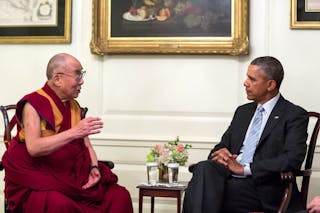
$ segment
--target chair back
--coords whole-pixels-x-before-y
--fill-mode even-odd
[[[12,137],[12,135],[11,133],[13,129],[17,123],[17,120],[15,115],[16,105],[1,105],[0,108],[3,116],[4,126],[4,133],[3,140],[5,144],[5,145],[7,149],[9,145]],[[13,115],[11,116],[10,117],[9,111],[12,111]]]
[[[315,121],[315,123],[312,131],[311,136],[308,147],[304,170],[301,175],[302,177],[303,175],[301,188],[302,198],[303,203],[305,206],[303,207],[306,207],[309,189],[309,184],[312,171],[312,166],[315,149],[318,137],[318,135],[320,127],[320,113],[316,112],[308,112],[309,116],[309,123]]]

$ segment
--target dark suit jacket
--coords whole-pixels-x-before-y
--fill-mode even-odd
[[[260,139],[259,143],[256,149],[251,165],[252,177],[259,194],[261,202],[265,207],[269,206],[279,206],[283,192],[283,184],[281,183],[280,172],[287,171],[296,171],[300,168],[305,156],[306,150],[307,131],[308,121],[308,114],[304,109],[291,103],[280,96],[280,97],[270,115]],[[220,143],[215,146],[211,153],[224,147],[229,149],[234,154],[238,154],[243,143],[247,129],[254,114],[257,104],[253,102],[238,107],[230,125],[224,134]],[[301,202],[299,193],[295,184],[293,192],[292,201],[289,205],[289,209],[297,209],[301,208]]]

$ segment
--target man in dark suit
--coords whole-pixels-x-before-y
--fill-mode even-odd
[[[234,213],[263,212],[276,212],[279,207],[283,193],[283,186],[279,172],[299,170],[303,161],[306,150],[308,115],[304,109],[284,99],[279,90],[284,74],[283,68],[280,62],[274,57],[267,56],[254,59],[249,66],[247,72],[247,78],[244,83],[248,99],[254,101],[237,108],[230,125],[224,134],[221,140],[211,151],[206,161],[202,161],[195,165],[192,178],[185,193],[183,213],[209,213],[230,212]],[[293,212],[302,210],[302,204],[296,184],[294,186],[292,198],[287,212]]]

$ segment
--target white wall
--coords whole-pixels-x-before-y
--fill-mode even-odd
[[[174,139],[178,134],[183,142],[191,143],[194,147],[190,152],[190,163],[205,159],[209,149],[217,143],[228,124],[236,106],[246,102],[243,86],[247,65],[253,58],[263,55],[271,55],[280,59],[285,69],[285,79],[282,86],[282,94],[288,99],[304,107],[308,110],[320,111],[320,98],[317,92],[320,88],[318,83],[320,63],[318,54],[320,30],[293,30],[289,29],[290,1],[266,0],[250,1],[250,54],[246,56],[204,55],[125,55],[103,56],[92,55],[89,48],[91,36],[91,1],[73,1],[72,44],[32,45],[0,45],[1,76],[0,81],[0,104],[14,103],[25,94],[39,88],[44,84],[46,63],[51,56],[59,52],[71,53],[79,58],[87,72],[84,85],[79,100],[82,105],[89,107],[89,115],[101,116],[105,124],[102,133],[91,138],[100,159],[109,159],[117,163],[114,171],[119,177],[119,182],[128,188],[133,198],[135,211],[137,211],[138,190],[134,187],[146,179],[145,156],[154,144]],[[175,212],[175,202],[170,199],[156,199],[156,212]],[[320,187],[315,180],[320,178],[320,171],[313,175],[311,195],[320,194]],[[187,181],[191,176],[183,167],[179,179]],[[314,162],[319,171],[319,147]],[[0,126],[0,133],[4,126]]]

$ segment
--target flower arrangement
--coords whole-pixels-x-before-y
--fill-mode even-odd
[[[157,162],[166,166],[170,163],[179,163],[179,165],[184,166],[188,159],[189,153],[188,155],[188,150],[192,147],[189,143],[184,145],[180,143],[179,136],[177,136],[175,140],[167,143],[168,144],[158,144],[156,145],[152,148],[147,156],[147,162]]]

